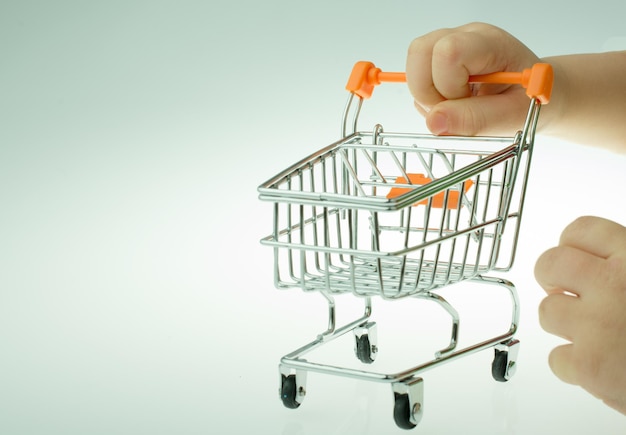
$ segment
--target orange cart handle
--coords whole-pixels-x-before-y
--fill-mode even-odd
[[[538,63],[520,72],[498,72],[487,74],[470,76],[467,83],[486,83],[519,84],[526,89],[526,94],[531,98],[536,98],[543,104],[547,104],[551,96],[553,80],[553,70],[550,64]],[[370,98],[375,87],[383,82],[406,82],[406,74],[402,72],[384,72],[372,63],[365,61],[359,61],[354,66],[347,84],[346,89],[362,98]]]

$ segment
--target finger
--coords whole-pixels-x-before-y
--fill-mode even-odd
[[[604,285],[600,278],[607,275],[606,270],[607,264],[605,260],[582,250],[566,246],[559,246],[545,251],[538,259],[535,265],[534,273],[537,281],[546,292],[550,294],[567,291],[582,297],[592,289]]]
[[[510,134],[523,124],[528,104],[528,100],[523,90],[511,88],[510,92],[497,95],[484,95],[475,97],[443,101],[432,108],[426,117],[426,125],[432,133],[439,135],[465,135],[470,136],[492,134]]]
[[[477,24],[463,26],[453,29],[441,29],[427,34],[412,41],[409,47],[407,58],[406,71],[407,82],[414,99],[427,109],[446,99],[456,99],[470,96],[471,92],[468,78],[470,74],[478,74],[503,70],[506,65],[505,61],[494,62],[499,51],[493,49],[493,42],[498,39],[482,34],[496,31],[492,26]]]
[[[433,106],[445,99],[436,89],[433,82],[432,71],[432,51],[434,46],[439,39],[453,31],[453,29],[440,29],[415,39],[411,43],[408,50],[406,65],[406,72],[407,84],[413,97],[420,106],[427,111]]]
[[[608,258],[612,255],[624,249],[626,245],[626,228],[619,224],[603,218],[589,216],[585,216],[577,219],[567,226],[562,233],[559,244],[563,246],[570,246],[602,258]]]
[[[469,83],[469,75],[474,74],[480,74],[501,71],[505,68],[505,64],[495,60],[497,51],[493,46],[493,40],[482,33],[471,31],[463,31],[448,34],[439,39],[433,47],[432,60],[432,75],[435,88],[446,99],[466,98],[472,95]]]
[[[549,355],[548,362],[553,373],[562,381],[570,384],[579,385],[579,375],[576,369],[574,349],[574,344],[566,344],[554,348]]]
[[[539,321],[542,328],[547,332],[560,337],[569,341],[573,341],[573,337],[577,336],[577,330],[580,323],[580,300],[576,297],[565,295],[561,293],[555,293],[544,298],[539,305]]]

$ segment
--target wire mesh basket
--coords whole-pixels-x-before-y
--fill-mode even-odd
[[[404,134],[384,133],[378,125],[372,133],[357,133],[317,153],[267,183],[261,188],[262,198],[274,200],[274,233],[262,242],[277,248],[275,265],[278,285],[313,290],[325,290],[333,293],[352,292],[361,295],[377,295],[386,298],[397,298],[451,284],[497,268],[509,269],[516,241],[520,211],[529,160],[523,153],[528,149],[520,142],[522,134],[512,138],[445,138]],[[503,267],[497,263],[503,253],[510,259]],[[520,179],[522,187],[514,189],[520,167],[523,173]],[[508,243],[503,243],[506,228],[512,233]],[[509,218],[518,220],[512,225],[507,225]],[[503,148],[494,152],[494,145],[499,145]]]

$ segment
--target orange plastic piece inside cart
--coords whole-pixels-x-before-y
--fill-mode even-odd
[[[396,180],[396,184],[412,184],[417,186],[421,186],[432,182],[432,179],[427,177],[422,174],[408,174],[409,182],[403,177],[398,177]],[[449,190],[447,200],[447,209],[457,209],[459,204],[459,190]],[[393,187],[387,195],[388,200],[389,199],[395,198],[413,190],[413,188],[407,187]],[[445,192],[440,192],[432,197],[432,207],[439,208],[444,208]],[[472,180],[467,180],[464,184],[464,193],[467,193],[473,184]],[[412,206],[424,205],[428,204],[429,199],[425,199],[416,203]]]

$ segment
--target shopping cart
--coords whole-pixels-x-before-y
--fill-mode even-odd
[[[264,183],[258,188],[260,199],[273,203],[273,231],[260,242],[273,248],[275,286],[282,289],[293,288],[320,293],[328,302],[328,328],[313,341],[283,357],[280,363],[280,398],[287,408],[298,408],[306,395],[306,372],[323,373],[391,384],[394,397],[393,419],[400,428],[410,429],[417,425],[423,415],[423,379],[418,375],[436,366],[485,349],[495,348],[491,374],[496,381],[508,381],[515,371],[519,342],[514,336],[518,327],[519,303],[515,286],[507,280],[484,275],[491,271],[508,271],[513,265],[519,232],[537,122],[541,105],[549,100],[552,83],[552,68],[546,64],[538,64],[520,73],[500,73],[469,77],[472,82],[521,84],[530,98],[530,106],[522,129],[511,137],[455,137],[385,132],[380,124],[369,131],[356,131],[363,102],[382,81],[401,82],[406,80],[404,73],[385,73],[369,62],[357,62],[347,84],[350,95],[342,119],[342,139],[310,155]],[[303,359],[304,355],[351,331],[354,335],[356,356],[364,365],[373,363],[378,352],[376,325],[371,319],[373,297],[395,300],[411,297],[431,300],[440,305],[453,319],[448,347],[436,351],[433,359],[397,373],[383,373],[324,364]],[[470,281],[503,287],[511,297],[512,314],[508,331],[458,350],[459,314],[436,290],[463,281]],[[340,327],[336,323],[335,295],[350,293],[363,299],[365,308],[362,316]]]

